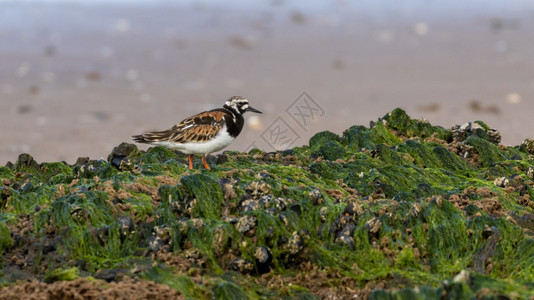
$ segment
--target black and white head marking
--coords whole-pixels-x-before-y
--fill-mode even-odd
[[[249,107],[249,105],[248,100],[242,97],[238,96],[233,96],[225,102],[224,108],[225,108],[231,111],[236,114],[243,114]]]

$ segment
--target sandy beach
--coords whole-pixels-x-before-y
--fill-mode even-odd
[[[265,1],[255,5],[235,0],[224,6],[214,1],[184,1],[179,4],[163,1],[149,3],[137,1],[132,4],[76,1],[0,1],[0,165],[16,160],[20,153],[29,152],[38,162],[64,160],[73,164],[77,157],[105,158],[114,147],[134,135],[150,130],[165,129],[195,113],[219,107],[232,95],[244,95],[263,115],[247,117],[244,131],[229,149],[244,151],[254,146],[269,151],[286,146],[306,145],[310,136],[319,131],[330,130],[339,134],[352,125],[366,125],[397,107],[405,109],[410,116],[423,118],[446,128],[469,121],[482,120],[501,132],[504,144],[516,145],[526,138],[534,138],[534,120],[530,115],[534,109],[534,4],[527,1],[454,1],[445,3],[420,1],[313,1],[304,6],[296,1]],[[286,141],[273,140],[273,132],[287,132]],[[309,114],[307,118],[298,118],[298,108]]]

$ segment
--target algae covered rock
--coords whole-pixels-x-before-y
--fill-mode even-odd
[[[189,170],[185,156],[162,147],[139,151],[135,145],[124,143],[115,148],[106,160],[79,159],[73,166],[62,162],[37,163],[29,154],[22,154],[16,163],[0,167],[0,209],[1,295],[13,295],[23,281],[40,289],[42,284],[52,287],[62,282],[69,286],[93,278],[104,279],[114,285],[127,286],[133,282],[159,288],[163,286],[186,298],[245,299],[272,298],[387,299],[490,298],[534,298],[534,168],[531,139],[516,147],[499,146],[500,134],[482,121],[469,122],[446,129],[423,120],[412,119],[401,109],[395,109],[368,126],[354,125],[340,135],[327,131],[316,133],[306,146],[269,153],[256,149],[246,153],[230,151],[210,160],[213,170]]]

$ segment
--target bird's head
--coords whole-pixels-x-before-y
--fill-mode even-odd
[[[262,114],[262,112],[256,109],[252,108],[249,104],[248,100],[240,96],[233,96],[225,102],[225,104],[223,107],[236,113],[241,114],[245,113],[245,112],[249,111]]]

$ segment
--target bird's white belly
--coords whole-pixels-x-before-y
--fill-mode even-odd
[[[198,142],[178,143],[165,141],[159,142],[154,142],[150,144],[164,146],[173,149],[175,149],[185,154],[206,154],[215,152],[220,150],[228,146],[233,142],[234,138],[229,135],[226,129],[225,125],[220,132],[212,139],[205,142]]]

